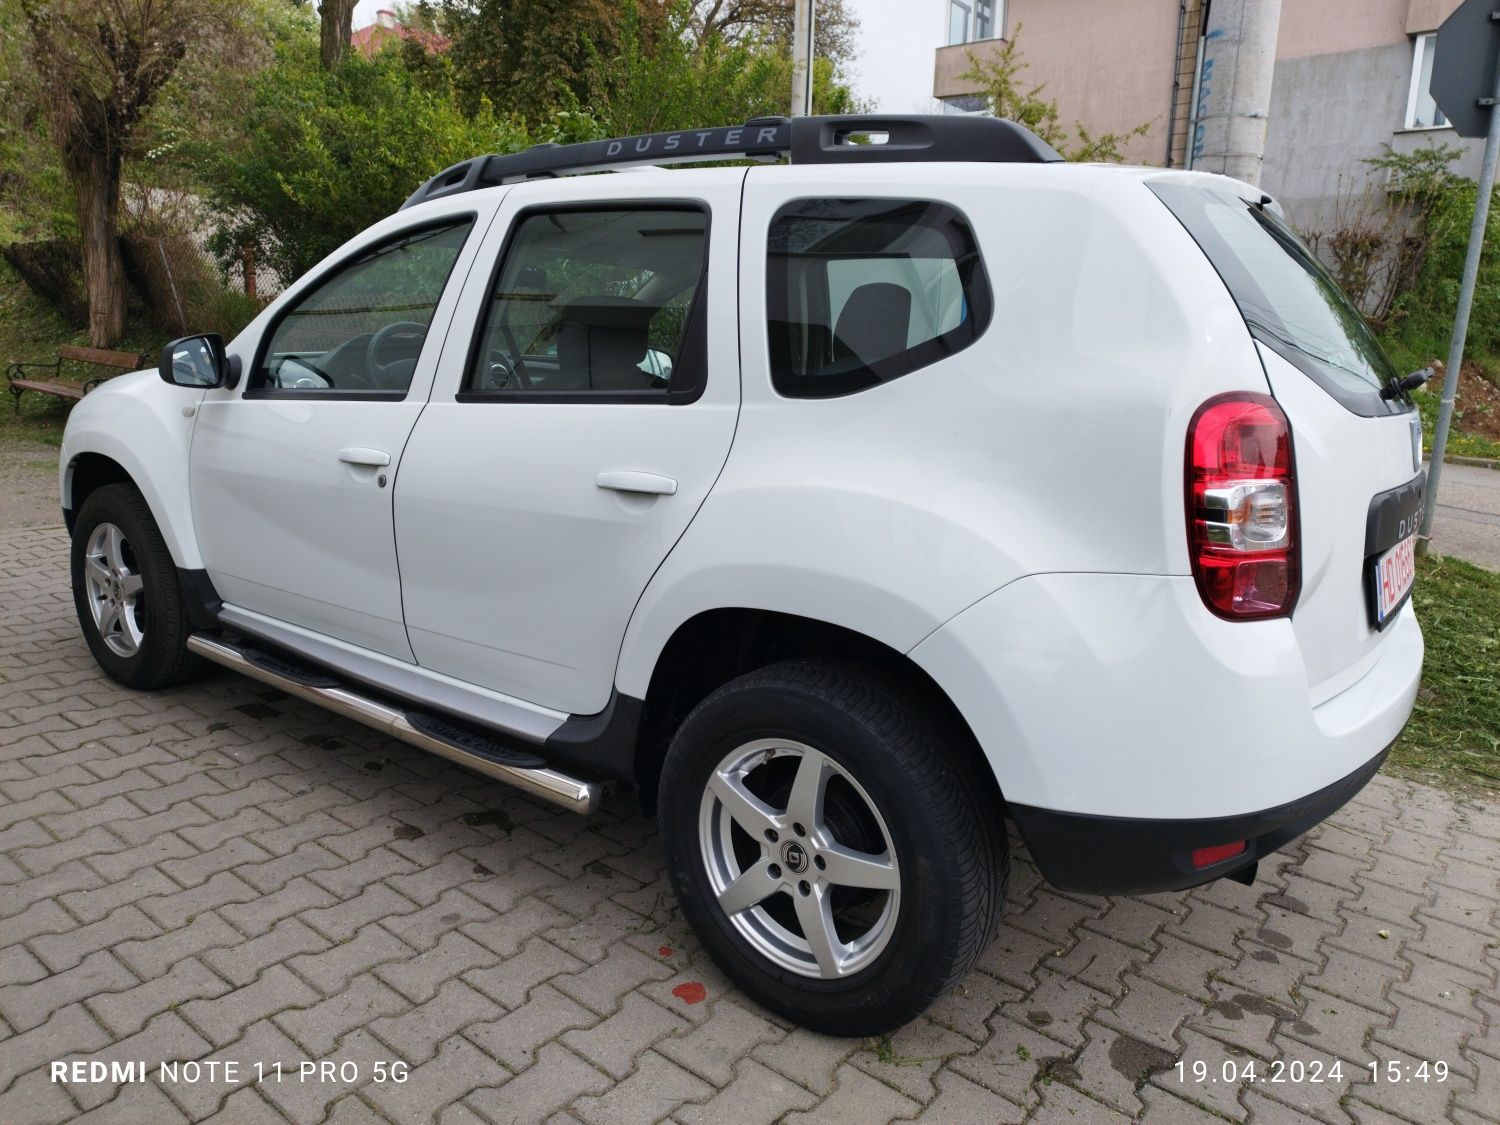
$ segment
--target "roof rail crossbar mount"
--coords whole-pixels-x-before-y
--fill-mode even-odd
[[[566,145],[542,144],[514,154],[477,157],[444,170],[421,186],[401,208],[479,188],[533,179],[654,165],[733,159],[773,161],[785,156],[797,164],[815,164],[971,161],[1039,163],[1061,161],[1060,155],[1032,132],[1010,120],[978,116],[920,115],[898,116],[848,115],[815,117],[751,119],[743,125],[647,134]]]

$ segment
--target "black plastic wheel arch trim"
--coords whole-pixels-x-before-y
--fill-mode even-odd
[[[645,702],[612,689],[609,701],[601,712],[587,716],[573,715],[545,740],[541,752],[552,761],[565,766],[591,770],[610,778],[635,782],[636,748]]]
[[[192,569],[177,567],[177,575],[185,609],[193,631],[212,630],[219,628],[219,614],[223,603],[205,569]]]

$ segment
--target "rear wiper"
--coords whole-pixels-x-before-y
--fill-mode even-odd
[[[1430,365],[1403,377],[1392,377],[1381,388],[1379,394],[1382,399],[1388,401],[1404,393],[1408,393],[1420,387],[1434,375],[1434,370]]]

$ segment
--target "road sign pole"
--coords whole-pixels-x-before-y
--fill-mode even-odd
[[[1495,88],[1491,91],[1489,103],[1490,118],[1475,208],[1468,244],[1427,478],[1425,504],[1417,547],[1418,554],[1426,554],[1436,508],[1436,500],[1451,421],[1483,247],[1488,215],[1496,177],[1497,159],[1500,155],[1500,69],[1497,69]],[[1492,29],[1499,28],[1492,15]]]

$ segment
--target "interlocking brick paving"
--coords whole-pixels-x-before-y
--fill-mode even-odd
[[[1047,888],[1018,844],[1003,927],[976,970],[926,1017],[881,1042],[836,1041],[788,1026],[731,988],[691,937],[663,879],[654,827],[625,795],[588,820],[560,812],[244,679],[223,673],[171,693],[133,694],[96,670],[73,620],[61,530],[0,532],[0,1120],[8,1125],[65,1120],[291,1122],[858,1122],[1181,1121],[1500,1122],[1500,810],[1382,777],[1322,828],[1263,866],[1254,888],[1225,882],[1184,894],[1101,900]],[[144,1060],[146,1081],[53,1082],[52,1063]]]

